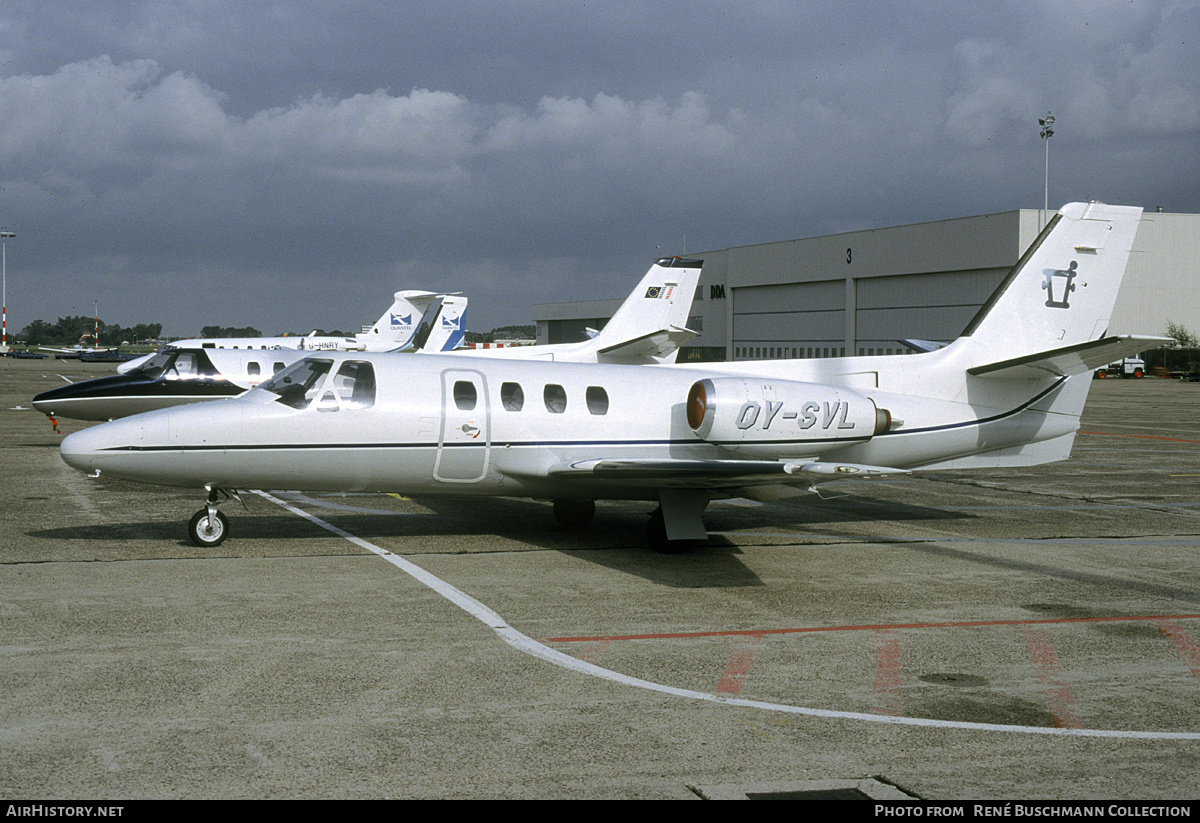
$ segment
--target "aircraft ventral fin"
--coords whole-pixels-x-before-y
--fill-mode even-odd
[[[969,374],[980,377],[1014,379],[1044,378],[1048,375],[1067,376],[1086,373],[1128,356],[1172,342],[1170,338],[1147,336],[1124,335],[1100,339],[974,367],[967,370]]]
[[[663,487],[729,488],[751,485],[796,482],[815,482],[896,474],[909,474],[907,470],[864,464],[810,461],[668,459],[592,459],[560,464],[551,468],[548,474],[559,478],[584,477],[617,480],[629,484]]]

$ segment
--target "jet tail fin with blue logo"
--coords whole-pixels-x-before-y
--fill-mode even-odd
[[[430,302],[412,340],[412,350],[435,353],[452,351],[462,345],[465,337],[465,316],[468,298],[462,295],[440,295]]]
[[[419,347],[415,345],[415,338],[423,319],[432,308],[435,316],[438,308],[435,304],[447,295],[421,290],[396,291],[392,306],[365,332],[356,336],[368,351],[399,351]]]

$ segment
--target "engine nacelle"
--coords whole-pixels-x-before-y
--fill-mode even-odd
[[[891,428],[891,416],[887,410],[877,408],[871,399],[844,388],[823,384],[749,378],[723,377],[700,380],[692,386],[687,399],[686,414],[688,423],[698,436],[711,443],[748,456],[764,458],[789,458],[813,456],[858,442],[863,442]]]

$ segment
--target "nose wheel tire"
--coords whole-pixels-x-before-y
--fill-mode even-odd
[[[189,537],[195,545],[203,547],[214,547],[221,544],[228,535],[229,529],[228,518],[221,512],[217,511],[214,516],[210,517],[209,510],[205,508],[197,512],[191,519],[189,526]]]

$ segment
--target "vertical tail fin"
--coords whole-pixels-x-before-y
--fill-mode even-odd
[[[961,335],[978,345],[980,362],[1007,360],[1084,344],[1105,336],[1143,210],[1137,207],[1110,206],[1097,203],[1070,203],[1057,213]]]
[[[589,341],[604,361],[620,362],[631,357],[646,357],[651,362],[674,362],[679,342],[695,335],[685,329],[701,272],[702,261],[674,257],[657,260],[602,330]],[[656,354],[660,349],[670,354]]]
[[[413,348],[419,351],[434,353],[452,351],[462,345],[465,334],[465,316],[468,298],[461,295],[443,295],[430,302],[413,340]]]
[[[410,347],[423,316],[432,301],[440,296],[436,293],[418,290],[407,290],[394,293],[394,303],[366,333],[357,336],[366,346],[366,351],[396,351]]]

